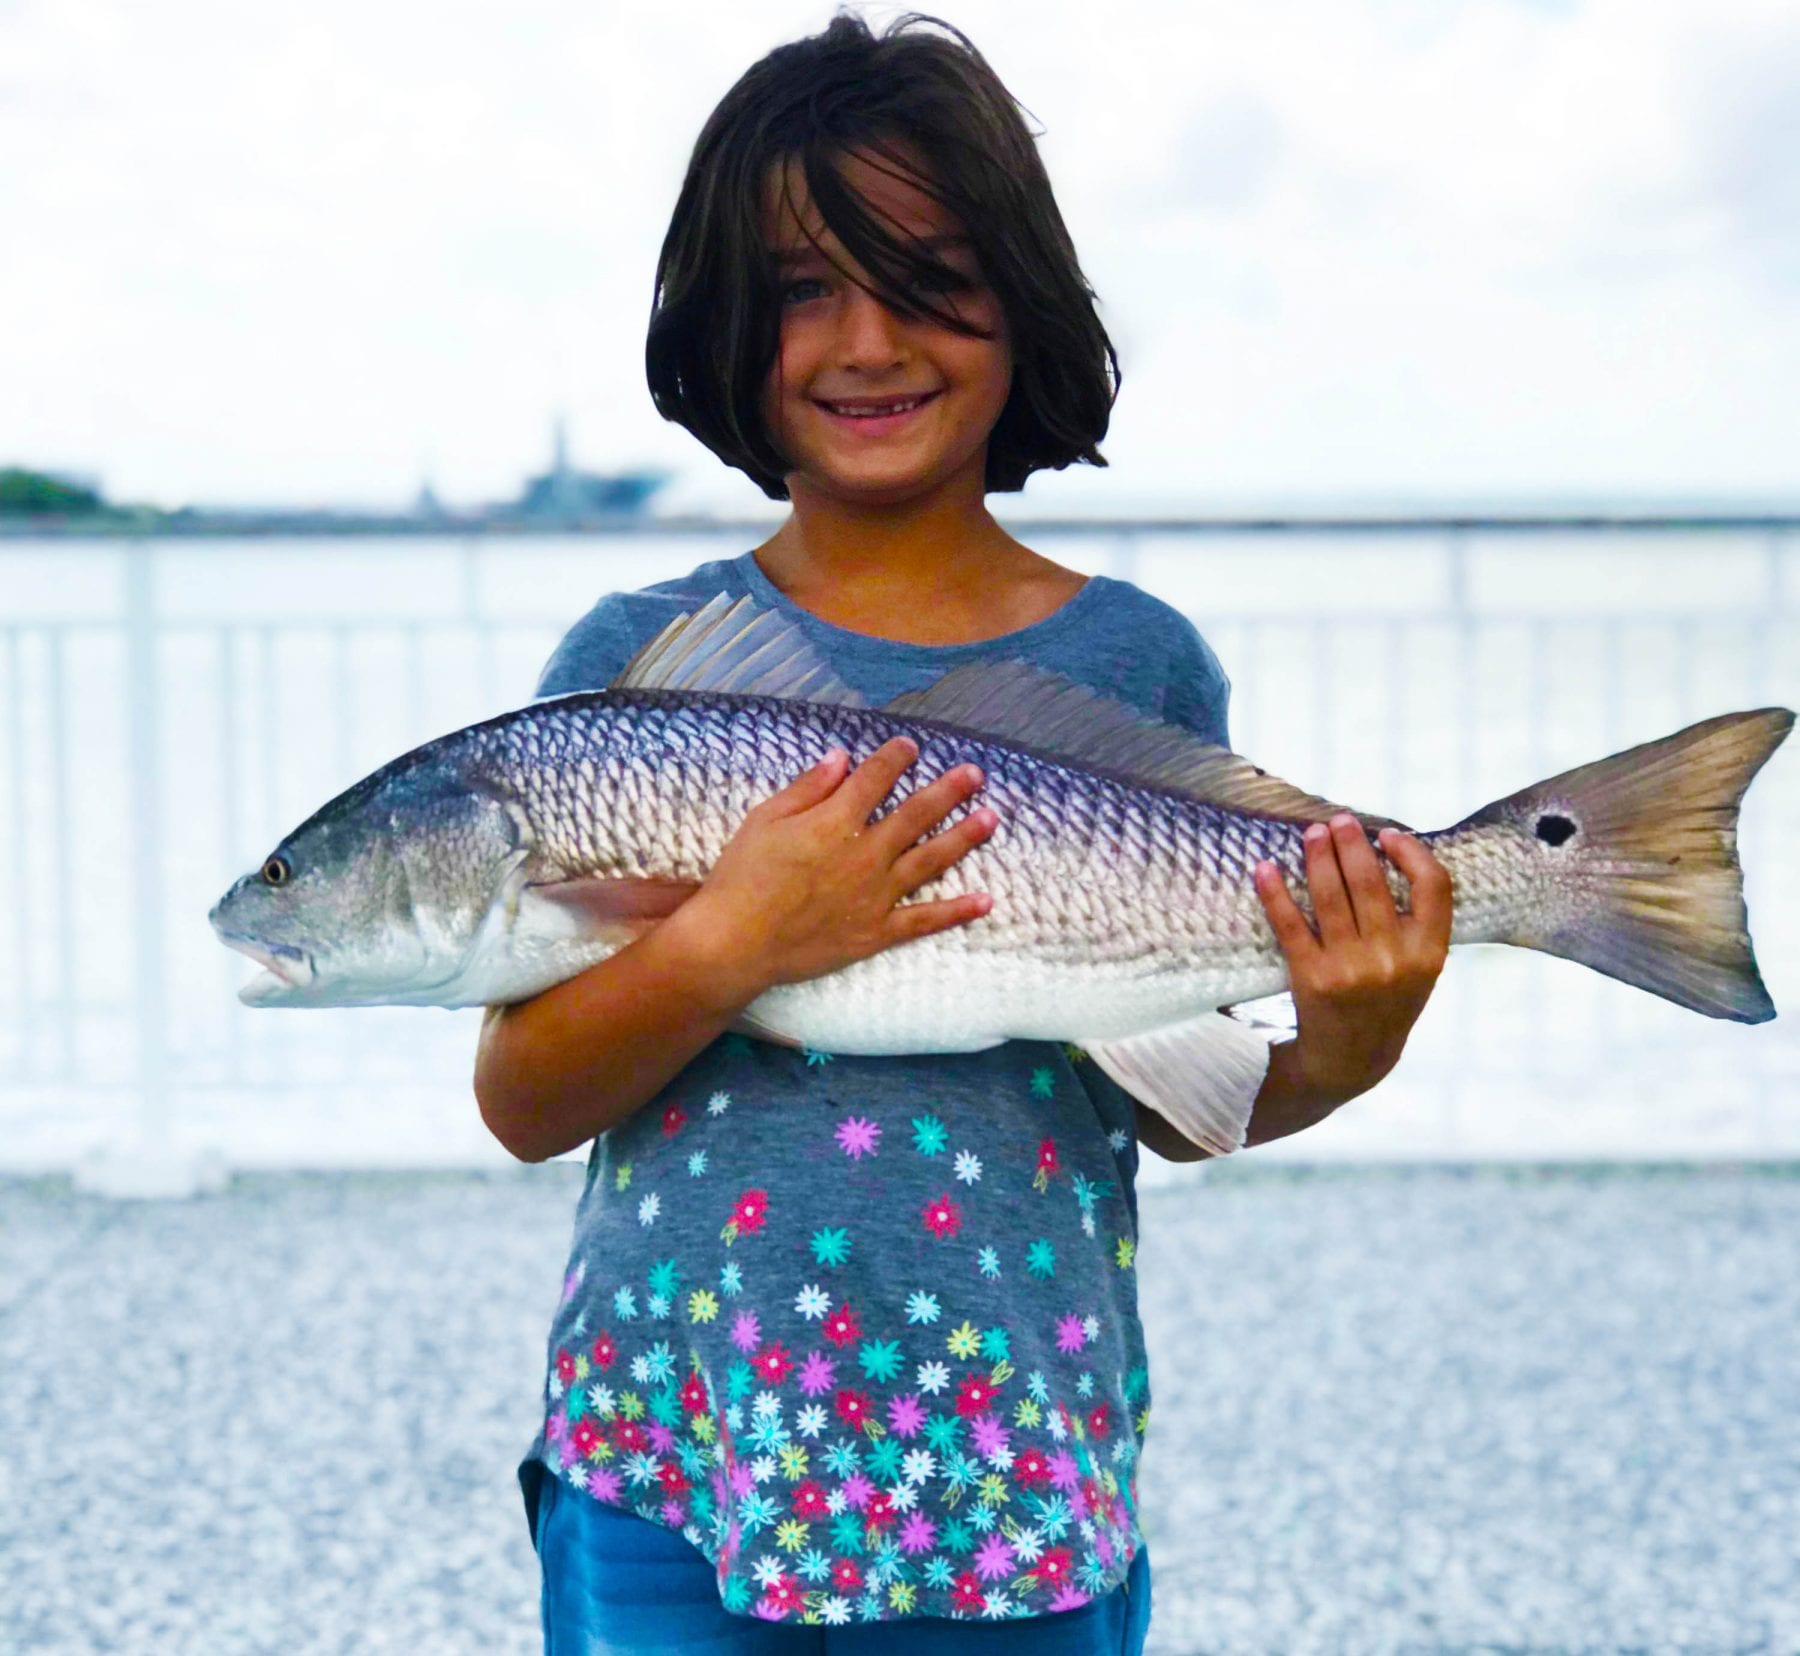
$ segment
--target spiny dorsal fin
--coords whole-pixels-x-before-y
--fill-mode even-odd
[[[746,595],[734,601],[721,592],[698,610],[674,619],[632,657],[608,688],[727,692],[761,695],[852,707],[864,706],[863,697],[842,682],[793,624],[758,606]]]
[[[882,709],[902,717],[930,718],[1136,782],[1167,789],[1237,810],[1307,822],[1327,820],[1344,807],[1305,792],[1222,747],[1205,743],[1188,731],[1149,718],[1090,689],[1025,661],[972,662],[951,670],[932,685],[897,696]],[[1368,830],[1397,823],[1387,817],[1353,811]]]

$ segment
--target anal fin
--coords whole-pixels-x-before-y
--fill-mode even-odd
[[[1216,1156],[1229,1155],[1243,1146],[1253,1105],[1268,1069],[1269,1049],[1266,1039],[1238,1021],[1217,1011],[1123,1039],[1079,1043],[1116,1083],[1196,1145]]]

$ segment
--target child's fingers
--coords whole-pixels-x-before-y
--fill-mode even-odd
[[[1254,868],[1254,883],[1269,922],[1284,953],[1291,960],[1320,946],[1305,915],[1291,895],[1281,874],[1273,862],[1261,861]]]
[[[1406,877],[1410,887],[1409,912],[1424,940],[1437,949],[1447,949],[1453,921],[1453,885],[1448,871],[1440,860],[1416,837],[1391,828],[1384,828],[1379,837],[1384,851]]]
[[[783,788],[757,806],[750,814],[778,817],[789,816],[810,808],[830,795],[842,780],[847,769],[848,753],[843,748],[833,747],[820,762],[802,773]]]
[[[1397,933],[1398,916],[1381,867],[1361,823],[1349,812],[1333,816],[1330,824],[1337,859],[1358,934],[1365,940],[1394,939]]]
[[[989,893],[979,892],[925,902],[899,904],[891,912],[888,919],[892,943],[908,941],[979,918],[991,910],[994,901]]]
[[[851,771],[839,792],[834,810],[841,809],[856,831],[866,828],[874,812],[891,793],[900,776],[916,761],[919,751],[918,743],[909,737],[897,736],[884,743]]]
[[[1324,824],[1314,823],[1307,827],[1304,837],[1308,885],[1320,941],[1327,947],[1344,940],[1355,940],[1358,935],[1356,920],[1342,876],[1331,830]]]

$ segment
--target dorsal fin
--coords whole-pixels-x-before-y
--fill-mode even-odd
[[[1220,746],[1205,743],[1186,730],[1147,717],[1084,686],[1024,661],[972,662],[951,670],[930,686],[895,697],[882,710],[904,717],[929,718],[1032,749],[1134,782],[1163,788],[1230,808],[1306,822],[1325,821],[1345,807],[1307,793]],[[1367,829],[1401,825],[1386,817],[1352,810]]]
[[[734,601],[721,592],[698,610],[673,619],[633,656],[608,687],[614,689],[654,689],[755,694],[852,707],[864,706],[861,695],[843,683],[793,624],[758,606],[747,595]]]

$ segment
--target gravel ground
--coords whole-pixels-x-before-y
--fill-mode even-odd
[[[1793,1169],[1599,1170],[1292,1169],[1244,1159],[1145,1197],[1142,1279],[1156,1403],[1142,1489],[1157,1586],[1152,1652],[1800,1652],[1800,1178]],[[497,1176],[282,1176],[239,1179],[225,1195],[163,1206],[82,1199],[57,1182],[0,1182],[0,1650],[76,1652],[534,1652],[537,1584],[512,1470],[534,1427],[544,1343],[580,1172],[560,1165]]]

